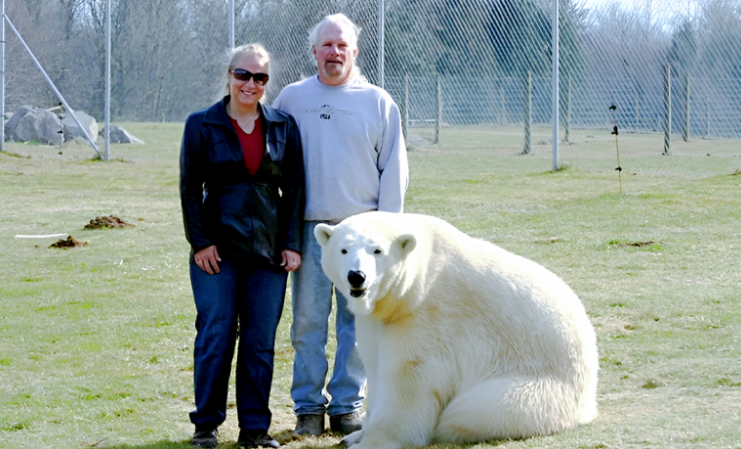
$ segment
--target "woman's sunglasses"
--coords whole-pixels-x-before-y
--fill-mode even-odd
[[[254,78],[254,82],[259,85],[263,86],[267,83],[269,79],[269,75],[264,73],[253,73],[244,69],[240,68],[236,68],[229,71],[233,74],[235,79],[242,81],[248,81],[252,78]]]

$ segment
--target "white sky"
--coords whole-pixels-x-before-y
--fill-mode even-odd
[[[617,0],[584,0],[587,7],[593,8],[597,8],[605,5],[611,3],[615,3]],[[645,5],[645,0],[621,0],[617,2],[624,6],[628,6],[628,5],[632,6],[639,2]]]
[[[634,7],[637,6],[644,9],[648,6],[664,9],[671,6],[674,9],[684,9],[691,8],[696,5],[696,0],[689,0],[679,1],[675,0],[670,2],[666,0],[584,0],[585,5],[589,7],[596,8],[612,3],[619,3],[624,8]]]

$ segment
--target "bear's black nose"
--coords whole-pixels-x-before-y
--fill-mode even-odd
[[[348,280],[352,288],[361,288],[366,278],[365,274],[361,271],[350,270],[348,274]]]

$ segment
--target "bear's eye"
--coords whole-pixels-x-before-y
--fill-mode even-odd
[[[374,254],[380,254],[383,252],[379,249],[375,249]]]
[[[347,250],[346,249],[342,249],[341,252],[343,254],[347,254]]]

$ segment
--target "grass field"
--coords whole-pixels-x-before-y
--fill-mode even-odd
[[[672,156],[661,156],[663,135],[619,134],[622,187],[618,179],[615,139],[608,130],[572,131],[572,144],[560,146],[561,171],[551,172],[551,145],[535,144],[533,155],[521,156],[522,130],[480,128],[444,129],[441,145],[426,145],[418,138],[409,154],[411,178],[406,211],[441,216],[466,232],[539,262],[565,279],[582,299],[597,331],[601,366],[598,396],[600,415],[593,423],[553,436],[517,441],[495,441],[472,447],[529,448],[741,448],[741,156],[741,141],[675,139]],[[187,448],[192,430],[187,414],[192,408],[192,354],[195,314],[187,272],[188,247],[183,235],[178,198],[178,154],[182,124],[132,124],[123,124],[147,145],[111,146],[111,162],[93,161],[91,147],[73,143],[62,148],[6,143],[0,162],[0,448],[107,448],[146,449]],[[289,392],[293,356],[288,336],[291,313],[287,306],[280,329],[272,403],[274,415],[271,433],[290,448],[335,446],[340,439],[330,436],[292,441],[293,417]],[[69,249],[49,249],[56,239],[15,239],[15,235],[65,233],[88,245]],[[91,218],[112,214],[135,226],[118,229],[82,230]],[[233,411],[221,431],[222,447],[231,447],[238,433]],[[534,143],[549,139],[549,129],[537,128]],[[413,129],[419,136],[430,139],[432,129]]]

